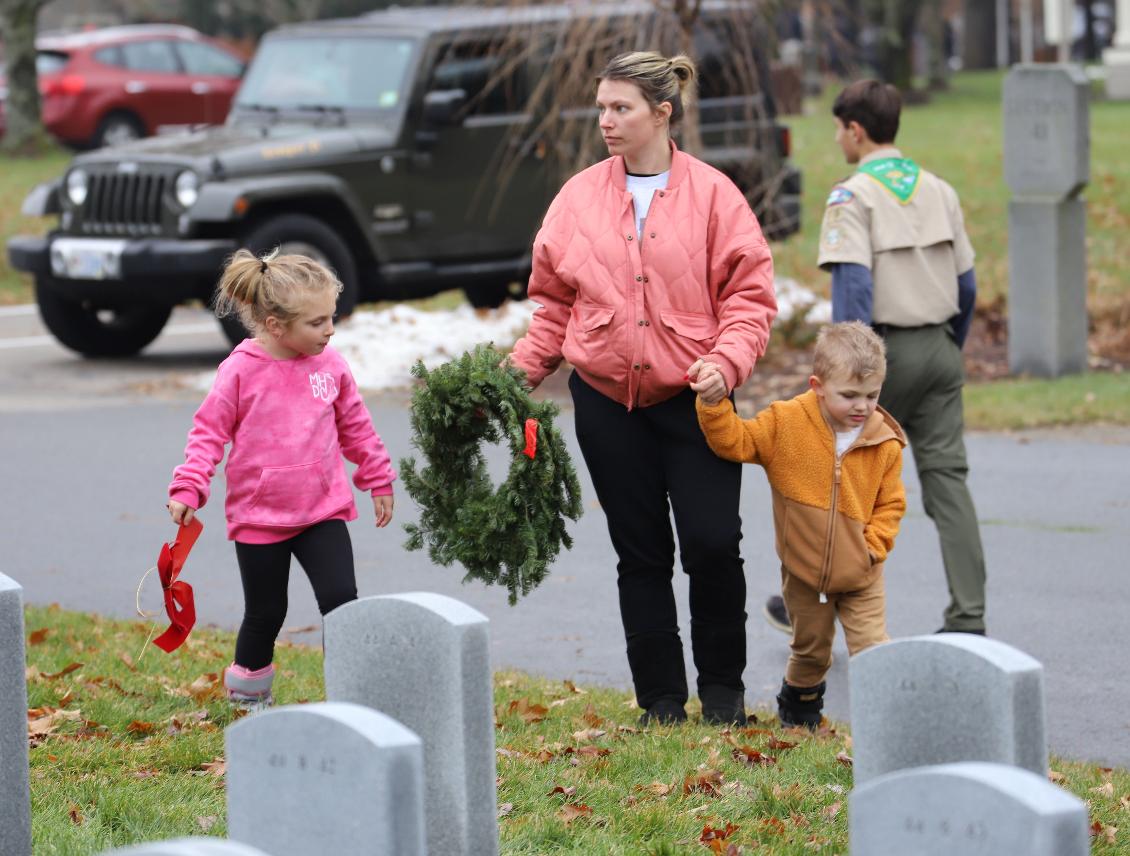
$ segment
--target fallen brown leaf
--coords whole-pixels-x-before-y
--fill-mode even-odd
[[[723,775],[718,770],[708,770],[700,773],[688,775],[684,780],[683,789],[683,794],[688,795],[695,792],[704,793],[711,796],[717,796],[723,781]]]
[[[508,803],[502,803],[498,808],[497,817],[500,818],[507,816],[513,809],[513,803],[506,802]]]
[[[531,724],[543,721],[548,710],[545,706],[538,704],[532,703],[526,698],[511,701],[507,711],[510,713],[517,713],[527,724]]]
[[[579,742],[590,742],[606,735],[606,731],[595,728],[591,728],[580,731],[573,732],[573,738]]]
[[[42,644],[52,632],[49,628],[40,628],[28,634],[28,645],[35,645]]]
[[[198,769],[212,776],[221,777],[225,775],[226,771],[226,760],[222,757],[216,757],[213,761],[202,763]]]
[[[576,687],[572,680],[564,680],[563,683],[566,688],[570,693],[575,694],[586,694],[586,691],[580,689]]]
[[[153,723],[136,720],[133,720],[126,728],[127,733],[140,734],[149,734],[154,730],[155,726]]]
[[[776,817],[771,816],[761,820],[761,826],[775,834],[784,835],[787,830],[783,821]]]
[[[591,703],[590,703],[582,714],[582,718],[591,728],[596,729],[603,725],[604,721],[596,712]]]
[[[77,804],[72,804],[69,809],[68,813],[71,821],[76,825],[82,825],[84,821],[84,817],[81,809]]]
[[[1059,784],[1066,780],[1066,776],[1062,773],[1055,770],[1049,769],[1048,778],[1051,782]]]
[[[781,740],[773,736],[767,743],[767,749],[782,751],[796,747],[798,744],[795,742]]]
[[[209,816],[197,816],[196,821],[201,830],[206,832],[212,828],[219,818],[216,814]]]
[[[119,660],[132,672],[137,672],[137,667],[129,653],[123,652],[119,654]]]
[[[568,787],[557,785],[546,796],[552,796],[557,794],[561,794],[568,797],[575,795],[576,791],[576,786],[568,786]]]
[[[569,825],[575,820],[582,817],[588,817],[592,815],[592,810],[589,806],[579,803],[567,803],[556,814],[557,818],[567,825]]]
[[[732,757],[738,762],[753,766],[759,765],[764,766],[768,766],[776,764],[776,758],[772,756],[764,754],[759,751],[748,746],[736,746],[732,751]]]
[[[827,820],[833,820],[838,814],[841,808],[841,801],[837,801],[823,808],[821,814]]]
[[[664,797],[668,795],[674,790],[674,786],[658,781],[654,781],[647,785],[636,785],[634,790],[641,791],[645,791],[660,797]]]
[[[850,756],[843,752],[838,752],[835,757],[835,760],[845,766],[849,767],[853,767],[853,760]]]
[[[576,755],[587,757],[604,757],[612,753],[610,749],[589,745],[579,747],[575,751]]]
[[[1095,793],[1101,796],[1112,798],[1114,797],[1114,787],[1112,782],[1109,781],[1098,787],[1090,788],[1091,792]]]
[[[144,779],[156,777],[161,775],[159,771],[152,769],[141,769],[133,772],[133,778]]]
[[[85,664],[78,662],[72,662],[59,671],[51,674],[44,673],[40,673],[41,677],[49,680],[61,677],[71,673],[81,668]]]

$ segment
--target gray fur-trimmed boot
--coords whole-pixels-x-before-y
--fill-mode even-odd
[[[254,671],[248,669],[233,662],[224,672],[224,685],[229,699],[234,706],[254,712],[270,707],[273,703],[272,686],[276,668],[273,663]]]
[[[802,726],[814,731],[822,722],[823,699],[827,682],[811,687],[793,687],[783,680],[781,691],[777,696],[779,721],[784,726],[794,727]]]

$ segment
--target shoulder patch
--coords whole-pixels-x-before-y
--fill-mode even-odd
[[[855,194],[850,190],[842,186],[835,186],[832,190],[827,200],[826,205],[828,207],[845,204],[851,202],[854,198]]]

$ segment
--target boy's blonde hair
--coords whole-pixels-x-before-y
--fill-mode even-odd
[[[885,345],[882,339],[870,326],[858,321],[831,324],[822,328],[817,337],[814,355],[813,374],[824,381],[837,376],[852,380],[863,380],[873,376],[885,377],[886,370]]]
[[[214,309],[220,318],[236,313],[244,326],[253,333],[261,332],[268,317],[274,316],[287,327],[298,317],[301,303],[311,296],[331,292],[339,295],[343,287],[335,274],[321,264],[306,256],[294,254],[280,255],[277,249],[259,258],[247,249],[240,249],[229,259],[217,289]]]

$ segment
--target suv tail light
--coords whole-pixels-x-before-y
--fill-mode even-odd
[[[777,146],[781,157],[786,158],[791,155],[791,129],[787,126],[779,126],[777,130],[778,139],[777,140]]]
[[[60,95],[76,95],[83,91],[86,82],[84,76],[73,74],[69,74],[61,77],[50,78],[42,81],[40,85],[41,95],[45,96]]]

